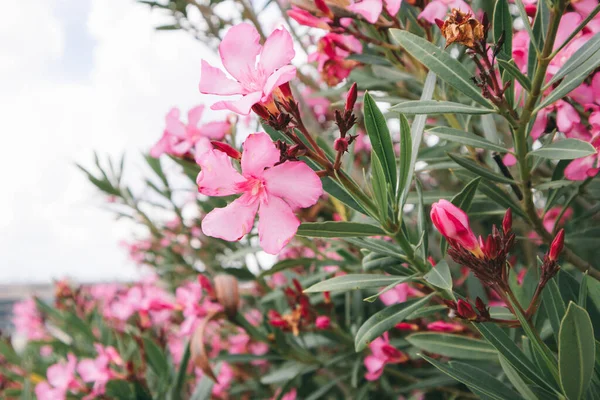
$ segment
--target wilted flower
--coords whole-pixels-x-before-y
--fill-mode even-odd
[[[476,43],[484,39],[484,34],[485,30],[483,24],[472,16],[472,12],[463,12],[458,9],[453,9],[445,21],[436,20],[436,22],[440,28],[443,36],[446,40],[446,47],[453,43],[458,43],[470,48],[474,48]]]

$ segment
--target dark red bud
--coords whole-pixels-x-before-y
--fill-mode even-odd
[[[483,301],[480,297],[477,297],[476,300],[476,308],[479,310],[485,310],[486,307],[484,302]]]
[[[324,0],[315,0],[315,6],[326,16],[332,19],[333,19],[334,15],[333,14],[327,5]]]
[[[342,152],[342,153],[347,151],[349,146],[348,141],[346,138],[337,138],[334,142],[334,149],[338,152]]]
[[[530,5],[525,5],[525,10],[528,16],[533,18],[535,15],[537,11],[537,5],[533,4],[528,4]]]
[[[436,266],[436,263],[434,259],[432,258],[434,257],[429,256],[428,259],[427,259],[432,266]]]
[[[293,95],[289,82],[287,82],[279,86],[279,88],[285,100],[291,100],[293,99]]]
[[[457,314],[461,317],[468,320],[475,320],[477,319],[477,315],[470,303],[467,302],[462,300],[458,300],[457,307]]]
[[[561,229],[556,236],[552,242],[550,248],[549,254],[548,256],[550,260],[556,260],[560,254],[564,246],[564,235],[565,237],[564,229]]]
[[[242,155],[239,151],[230,145],[226,143],[217,141],[211,141],[211,143],[216,149],[221,151],[225,153],[230,157],[234,159],[240,160]]]
[[[498,249],[497,242],[493,236],[492,235],[488,235],[486,242],[485,241],[484,251],[488,258],[493,259],[495,259],[497,255]]]
[[[294,278],[293,281],[293,283],[296,289],[299,293],[302,293],[303,289],[300,283],[297,279]]]
[[[345,111],[352,111],[354,108],[357,98],[357,84],[353,83],[350,89],[347,94],[345,107]]]
[[[437,18],[435,20],[436,25],[440,28],[438,29],[442,29],[443,25],[444,25],[444,21],[441,20]]]
[[[510,231],[512,227],[512,212],[511,208],[508,208],[504,216],[502,224],[503,231],[506,236]]]
[[[214,288],[210,280],[204,275],[200,274],[198,277],[198,281],[202,289],[204,289],[210,297],[215,297],[215,293]]]
[[[323,293],[324,297],[324,300],[326,304],[332,303],[331,302],[331,296],[330,291],[329,293],[328,291]]]

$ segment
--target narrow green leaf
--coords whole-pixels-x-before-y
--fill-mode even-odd
[[[461,114],[478,115],[494,113],[495,111],[492,109],[478,107],[474,107],[454,102],[433,100],[427,101],[422,101],[407,101],[397,104],[390,108],[391,111],[395,111],[410,115],[431,114],[429,115],[448,114]]]
[[[453,285],[449,267],[445,260],[440,260],[423,278],[432,285],[446,290],[452,290]]]
[[[549,87],[579,67],[593,56],[597,56],[597,53],[600,49],[600,33],[597,33],[575,52],[562,66],[547,84],[546,86]]]
[[[326,238],[349,237],[374,236],[387,235],[379,226],[354,222],[347,222],[343,221],[337,222],[327,221],[329,222],[324,222],[302,223],[298,229],[297,235],[309,237],[322,237]]]
[[[545,310],[550,322],[555,338],[558,340],[560,324],[566,312],[565,305],[561,297],[560,292],[555,279],[551,279],[547,284],[542,293],[542,302]]]
[[[513,21],[512,16],[510,12],[509,5],[507,0],[497,0],[494,8],[493,19],[493,38],[495,43],[499,43],[500,39],[503,38],[503,45],[498,58],[510,58],[512,54]]]
[[[518,394],[491,375],[484,371],[475,367],[459,362],[452,362],[446,365],[424,355],[420,355],[427,361],[435,367],[446,374],[463,383],[478,392],[480,396],[486,399],[503,400],[513,400],[518,398]]]
[[[407,193],[409,191],[403,190],[409,185],[412,178],[409,174],[410,170],[412,146],[411,132],[409,124],[405,116],[400,113],[400,151],[398,157],[398,188],[399,194]],[[400,199],[400,206],[404,204],[405,199]],[[399,214],[402,214],[401,210]]]
[[[519,14],[522,20],[526,30],[528,33],[530,38],[530,42],[534,48],[536,53],[539,53],[540,49],[538,48],[538,44],[530,23],[529,22],[529,17],[528,17],[522,0],[514,0],[518,8]]]
[[[557,160],[570,160],[585,157],[596,153],[595,148],[589,143],[578,139],[568,138],[555,142],[551,143],[529,153],[528,155]]]
[[[171,388],[171,396],[170,400],[176,400],[182,398],[181,394],[183,393],[184,386],[187,375],[187,371],[190,357],[191,353],[190,348],[190,344],[189,340],[186,344],[185,348],[175,379]]]
[[[499,59],[497,61],[500,66],[504,69],[504,71],[517,80],[526,91],[531,92],[531,83],[530,79],[521,72],[516,65],[513,60],[507,61]]]
[[[460,335],[439,333],[435,332],[424,332],[422,333],[415,333],[406,337],[406,340],[412,345],[429,353],[457,359],[476,360],[497,360],[497,351],[485,341]]]
[[[169,371],[169,365],[166,357],[162,349],[150,338],[144,337],[143,339],[145,355],[146,355],[146,360],[151,369],[160,377],[164,377],[167,375],[167,371]]]
[[[483,96],[480,89],[475,86],[472,81],[472,73],[467,70],[460,62],[445,51],[432,44],[428,41],[407,31],[396,29],[390,29],[392,37],[409,53],[446,82],[458,90],[486,108],[492,108],[492,105]]]
[[[494,181],[507,184],[515,184],[515,181],[491,170],[480,165],[468,158],[463,156],[459,156],[451,153],[446,153],[450,158],[462,167],[476,174],[477,175],[488,179]]]
[[[501,153],[511,152],[504,146],[499,144],[495,144],[482,137],[469,132],[467,132],[453,128],[440,126],[441,127],[436,127],[427,131],[427,133],[437,136],[441,139],[443,139],[469,146],[485,149]]]
[[[425,297],[404,302],[387,307],[373,315],[360,327],[355,337],[355,349],[358,352],[366,348],[369,343],[396,325],[401,322],[415,311],[427,303],[435,293],[433,293]]]
[[[379,213],[380,221],[386,221],[388,214],[388,196],[385,173],[378,157],[376,153],[372,151],[371,158],[372,187],[375,199],[379,209]]]
[[[399,279],[397,276],[389,276],[378,274],[349,274],[341,276],[335,277],[318,283],[304,290],[305,293],[323,292],[330,291],[344,291],[374,288],[380,288],[395,283],[397,284],[413,280],[413,276]]]
[[[364,97],[363,110],[365,121],[365,125],[373,150],[377,155],[385,174],[387,182],[391,185],[395,193],[397,183],[396,166],[393,144],[386,120],[369,93],[365,93]]]
[[[585,393],[591,380],[595,362],[595,352],[596,352],[593,328],[589,315],[584,309],[571,302],[568,307],[565,316],[562,320],[559,335],[559,370],[561,385],[568,399],[573,400],[580,399]]]
[[[538,398],[525,382],[517,371],[506,360],[503,356],[499,356],[499,360],[503,370],[505,374],[508,379],[513,385],[518,392],[522,395],[525,400],[538,400]]]

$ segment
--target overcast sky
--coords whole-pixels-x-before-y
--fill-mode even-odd
[[[203,101],[198,91],[201,58],[209,56],[202,45],[183,32],[157,32],[152,28],[161,22],[160,14],[130,0],[34,0],[4,2],[0,26],[0,118],[3,142],[0,152],[0,283],[42,281],[65,277],[88,281],[97,280],[128,279],[136,275],[136,267],[128,261],[124,250],[118,246],[119,238],[126,238],[129,227],[115,222],[111,214],[100,209],[103,200],[74,166],[75,161],[91,166],[93,150],[114,155],[126,151],[132,156],[148,149],[161,134],[164,115],[174,105],[184,110]]]

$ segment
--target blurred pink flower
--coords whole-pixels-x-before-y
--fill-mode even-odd
[[[309,55],[308,62],[317,62],[317,67],[323,80],[330,86],[335,86],[343,80],[348,77],[352,69],[356,67],[359,63],[356,61],[348,59],[351,54],[358,54],[362,53],[362,45],[360,41],[353,36],[334,33],[329,33],[320,39],[317,45],[317,50]]]
[[[115,376],[114,372],[109,368],[111,364],[121,366],[123,365],[123,361],[114,347],[110,346],[106,348],[99,344],[95,344],[97,355],[95,359],[84,359],[78,362],[77,371],[83,381],[87,383],[94,383],[91,396],[99,396],[104,394],[106,385],[110,379],[111,379]]]
[[[220,69],[213,67],[203,60],[199,88],[201,93],[227,96],[234,95],[242,95],[241,99],[230,101],[221,101],[214,104],[210,109],[217,110],[227,109],[239,114],[248,115],[252,106],[260,102],[265,103],[269,101],[274,90],[293,79],[296,74],[296,67],[289,65],[295,54],[292,37],[285,28],[277,29],[268,37],[263,46],[260,45],[260,36],[255,27],[248,23],[241,23],[229,29],[219,46],[219,53],[225,68],[235,80],[229,79]]]
[[[67,362],[60,362],[52,365],[46,370],[47,380],[36,385],[35,392],[38,400],[62,400],[66,399],[67,393],[73,390],[77,390],[80,386],[75,377],[75,372],[77,361],[76,356],[70,353],[67,356]]]
[[[384,2],[386,11],[392,16],[395,16],[398,12],[401,6],[402,0],[364,0],[356,2],[346,7],[347,9],[363,16],[369,23],[374,24],[378,19],[383,9]]]
[[[444,20],[451,9],[458,9],[465,13],[468,12],[472,12],[472,10],[466,2],[462,0],[434,0],[427,4],[418,17],[420,19],[424,19],[431,24],[434,24],[436,19]]]
[[[569,208],[565,211],[560,220],[557,222],[557,218],[558,218],[562,210],[562,206],[555,206],[546,212],[543,218],[543,225],[546,230],[551,233],[554,231],[556,224],[558,223],[559,226],[563,226],[573,215],[573,209]]]
[[[216,208],[206,215],[202,222],[202,227],[204,234],[230,241],[238,240],[251,231],[257,211],[259,216],[258,232],[261,246],[266,253],[277,254],[295,235],[300,222],[293,212],[293,208],[313,206],[323,192],[320,179],[314,171],[303,162],[290,161],[279,164],[280,152],[266,133],[254,133],[246,139],[241,160],[242,174],[238,173],[233,167],[227,155],[219,151],[209,151],[200,162],[202,168],[197,180],[199,193],[210,196],[225,196],[242,193],[240,197],[224,208]]]
[[[573,160],[565,169],[564,174],[568,180],[581,181],[596,176],[600,170],[600,135],[598,135],[591,142],[596,150],[596,154]]]
[[[428,324],[426,328],[430,331],[445,332],[460,332],[464,330],[464,326],[458,323],[441,321],[435,321]]]
[[[365,358],[364,362],[367,372],[365,375],[365,379],[372,381],[379,379],[386,364],[392,364],[403,363],[409,360],[407,355],[389,344],[388,332],[386,332],[381,336],[374,340],[369,345],[372,354],[366,357]]]
[[[40,340],[46,338],[46,331],[42,317],[38,310],[34,299],[30,298],[29,299],[14,303],[12,312],[13,316],[12,320],[16,333],[23,335],[29,340]]]

